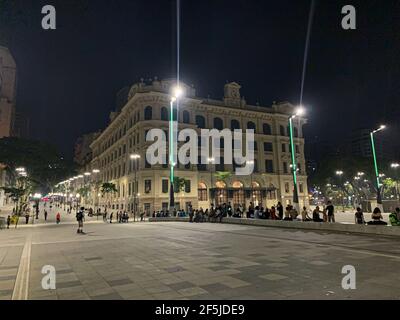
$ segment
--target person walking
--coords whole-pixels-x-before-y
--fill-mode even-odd
[[[83,225],[84,215],[83,211],[84,209],[82,206],[79,211],[76,214],[76,218],[78,222],[78,228],[77,233],[83,234],[84,233],[83,230]]]
[[[7,220],[7,229],[9,229],[11,223],[11,219],[10,215],[8,215]]]
[[[113,216],[113,212],[111,212],[110,217],[110,223],[112,223]]]
[[[327,203],[327,207],[325,209],[327,213],[327,216],[328,222],[333,222],[334,224],[335,220],[334,211],[334,206],[333,206],[331,201],[328,201]]]
[[[25,215],[26,223],[27,225],[29,222],[29,215],[28,211]]]
[[[45,221],[47,221],[47,218],[48,214],[46,210],[45,209],[44,214]]]
[[[59,224],[61,219],[60,213],[58,212],[56,216],[56,223]]]

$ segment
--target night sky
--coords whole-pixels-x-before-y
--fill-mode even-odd
[[[27,113],[31,120],[31,137],[59,145],[62,151],[71,157],[76,138],[82,134],[104,128],[108,120],[109,113],[115,106],[115,94],[123,87],[135,83],[141,78],[170,78],[176,75],[176,25],[175,2],[168,0],[45,0],[0,0],[0,43],[9,46],[16,60],[18,69],[18,86],[17,109]],[[400,80],[400,2],[387,0],[371,1],[348,1],[318,0],[316,4],[310,47],[303,102],[308,112],[309,123],[306,129],[306,138],[311,140],[316,136],[336,144],[346,138],[353,128],[362,126],[373,127],[382,122],[392,125],[399,122]],[[200,97],[222,98],[225,81],[236,81],[242,85],[242,93],[248,102],[269,106],[274,101],[289,101],[295,104],[299,103],[301,78],[310,2],[305,0],[256,1],[252,0],[182,0],[181,61],[181,80],[189,84],[194,84]],[[346,31],[341,28],[341,7],[347,4],[353,4],[357,10],[357,31]],[[55,5],[57,12],[57,30],[51,31],[41,29],[41,7],[47,4]]]

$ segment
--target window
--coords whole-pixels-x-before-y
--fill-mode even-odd
[[[189,180],[185,180],[185,193],[190,193],[191,191],[191,181]]]
[[[256,160],[254,160],[254,170],[252,171],[257,172],[258,172],[258,161]]]
[[[296,152],[298,155],[300,152],[299,145],[297,145],[295,146]]]
[[[280,134],[281,136],[285,136],[286,134],[285,135],[285,130],[284,126],[280,125]]]
[[[283,171],[286,175],[288,172],[288,167],[287,162],[283,162]]]
[[[282,144],[282,152],[285,153],[286,151],[286,144]]]
[[[285,184],[285,193],[289,193],[289,184],[287,181]]]
[[[184,111],[183,112],[183,123],[187,123],[186,124],[190,123],[190,115],[188,111],[186,110]]]
[[[217,117],[218,118],[214,118],[214,123],[213,121],[214,128],[219,130],[223,130],[223,123],[222,119]]]
[[[274,172],[273,165],[273,160],[265,160],[265,168],[267,173],[272,173]]]
[[[250,121],[247,123],[247,129],[251,129],[255,131],[254,132],[256,131],[256,126],[254,122]]]
[[[204,130],[205,126],[205,118],[203,116],[197,115],[196,116],[196,124],[199,128],[203,128]]]
[[[240,125],[239,121],[235,120],[231,120],[231,130],[240,129]]]
[[[273,152],[273,146],[271,142],[264,142],[264,152]]]
[[[257,142],[254,142],[254,150],[257,151],[258,150],[258,146]]]
[[[301,182],[299,185],[299,192],[302,193],[303,193],[303,185]]]
[[[151,192],[151,180],[145,180],[144,183],[145,181],[144,188],[144,192],[147,194]]]
[[[145,120],[151,120],[152,118],[152,108],[151,106],[147,106],[144,111],[145,115]]]
[[[207,191],[207,186],[203,183],[199,183],[198,186],[198,201],[206,201],[208,200]]]
[[[169,180],[165,179],[162,179],[162,193],[168,193],[169,185]]]
[[[168,109],[166,107],[162,107],[161,110],[161,120],[166,121],[168,121]]]
[[[269,124],[265,123],[263,125],[263,133],[266,135],[271,135],[272,133],[271,126]]]

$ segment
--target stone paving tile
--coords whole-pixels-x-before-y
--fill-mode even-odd
[[[91,296],[91,299],[96,300],[123,300],[123,299],[118,293],[114,292],[112,293],[100,295]]]
[[[118,286],[132,283],[132,280],[128,278],[122,278],[124,279],[119,279],[107,281],[110,286],[115,287],[113,286]]]
[[[65,288],[74,287],[82,285],[83,284],[79,281],[75,281],[61,282],[57,281],[56,284],[57,288],[62,289],[60,288]]]
[[[287,279],[287,277],[283,275],[271,273],[269,274],[259,276],[259,277],[267,280],[274,281],[280,280]]]
[[[184,297],[188,297],[195,296],[203,294],[207,294],[208,292],[200,287],[190,287],[192,288],[187,288],[179,290],[178,289],[178,293],[184,296]]]

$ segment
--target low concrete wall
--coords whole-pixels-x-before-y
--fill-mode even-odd
[[[223,218],[222,223],[248,225],[294,229],[301,229],[321,231],[339,232],[350,233],[368,234],[390,236],[400,236],[400,227],[369,225],[348,224],[340,223],[327,223],[292,221],[272,220],[254,219],[227,218]],[[149,222],[175,222],[173,221],[187,222],[189,218],[180,218],[173,217],[169,218],[150,218]]]

